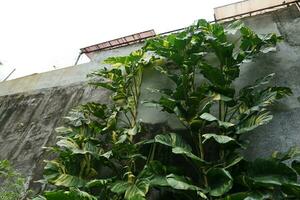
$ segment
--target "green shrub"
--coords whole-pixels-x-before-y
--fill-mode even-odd
[[[23,177],[20,173],[16,172],[10,164],[8,160],[3,160],[1,161],[0,162],[0,200],[17,200],[23,197],[25,193],[24,185],[25,181]]]
[[[299,155],[299,149],[293,147],[289,152],[281,154],[276,153],[269,159],[246,160],[240,152],[248,147],[240,136],[253,132],[256,128],[265,124],[272,120],[271,105],[287,95],[291,95],[291,90],[285,87],[271,86],[269,83],[274,74],[253,81],[253,84],[237,90],[233,83],[239,76],[242,63],[252,61],[255,57],[275,50],[281,38],[274,34],[259,35],[238,21],[225,28],[219,24],[210,24],[202,20],[181,32],[148,40],[143,48],[127,56],[107,58],[106,63],[112,66],[108,69],[104,68],[92,74],[92,85],[110,90],[113,103],[108,105],[90,102],[73,111],[67,118],[69,122],[68,126],[55,129],[60,133],[56,146],[47,148],[59,156],[53,160],[47,161],[44,174],[44,182],[55,188],[44,192],[38,199],[57,200],[61,199],[98,200],[124,199],[129,200],[162,199],[192,199],[229,200],[300,199],[300,186],[296,179],[299,172],[299,162],[294,161],[292,166],[285,165],[285,161]],[[172,82],[171,86],[163,89],[154,88],[150,91],[160,93],[160,99],[148,99],[144,104],[161,108],[161,110],[175,116],[183,129],[168,131],[171,129],[163,126],[159,133],[151,132],[137,117],[142,76],[144,68],[152,68],[157,70]],[[239,34],[238,40],[232,42],[227,35]],[[215,65],[207,60],[208,55],[215,55]],[[203,77],[201,81],[197,81],[198,77]]]

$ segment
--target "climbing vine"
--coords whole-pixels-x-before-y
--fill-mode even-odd
[[[68,126],[55,129],[60,135],[55,146],[47,148],[58,156],[54,160],[47,161],[42,182],[50,187],[34,200],[79,199],[89,200],[106,199],[122,199],[131,200],[154,199],[222,199],[226,200],[273,199],[300,199],[300,186],[297,180],[300,170],[298,160],[289,165],[284,162],[299,155],[299,148],[292,148],[286,153],[275,152],[270,158],[251,161],[244,158],[243,153],[247,146],[242,136],[251,134],[256,128],[272,121],[271,105],[282,98],[293,93],[289,88],[269,85],[275,74],[270,74],[239,90],[235,89],[234,82],[240,75],[240,68],[244,62],[249,62],[261,55],[275,50],[277,44],[282,38],[274,34],[259,35],[240,22],[236,22],[226,27],[216,23],[212,25],[204,20],[200,20],[181,32],[148,40],[143,48],[126,56],[108,58],[105,62],[111,66],[92,73],[90,77],[93,86],[111,90],[111,104],[88,103],[71,112],[67,118],[69,122]],[[155,106],[175,117],[181,125],[182,129],[163,128],[160,133],[150,133],[138,117],[143,70],[147,68],[156,69],[172,83],[163,89],[153,88],[149,91],[161,94],[159,99],[147,99],[143,104],[147,106]],[[232,41],[230,36],[234,35],[237,39]]]

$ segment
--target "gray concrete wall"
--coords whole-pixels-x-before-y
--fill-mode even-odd
[[[105,66],[102,62],[107,58],[113,56],[123,56],[127,55],[131,52],[140,48],[143,44],[139,43],[139,44],[132,45],[127,47],[123,47],[116,49],[108,50],[91,54],[92,59],[91,62],[74,66],[64,68],[42,73],[34,74],[27,76],[3,82],[0,83],[0,96],[9,95],[13,94],[33,91],[41,89],[49,88],[53,87],[66,86],[72,84],[76,84],[88,81],[86,75],[100,68]]]
[[[284,151],[292,146],[296,146],[300,147],[300,13],[295,6],[285,9],[247,19],[244,20],[246,24],[258,32],[263,33],[274,32],[284,36],[284,41],[279,44],[277,52],[272,53],[262,56],[255,60],[255,62],[242,66],[241,76],[235,85],[243,85],[251,83],[252,80],[257,77],[261,77],[275,71],[276,76],[273,82],[274,85],[290,87],[294,94],[281,102],[274,108],[274,120],[269,124],[260,128],[249,137],[250,141],[249,149],[247,153],[248,157],[254,158],[262,156],[270,156],[272,152],[276,150],[280,151]]]
[[[132,46],[124,47],[94,54],[90,63],[34,75],[0,83],[0,159],[9,159],[27,175],[32,175],[34,180],[40,179],[41,173],[42,161],[45,157],[42,151],[43,146],[53,144],[56,136],[53,130],[62,122],[61,118],[74,106],[87,101],[108,101],[108,94],[103,90],[94,90],[86,86],[86,75],[100,66],[100,62],[110,56],[125,55],[140,47],[142,43]],[[245,23],[260,33],[274,32],[283,35],[286,39],[278,47],[277,52],[258,57],[255,62],[241,66],[241,76],[236,83],[238,87],[252,83],[257,78],[273,72],[277,74],[273,84],[287,86],[292,88],[294,95],[279,103],[275,108],[275,116],[273,121],[268,125],[260,128],[249,138],[250,142],[249,151],[245,153],[252,158],[260,156],[269,156],[273,150],[285,150],[290,146],[295,145],[299,146],[300,140],[299,132],[300,128],[300,34],[300,13],[292,7],[270,13],[245,19]],[[170,126],[176,128],[181,127],[174,117],[162,112],[157,108],[150,108],[140,104],[139,111],[139,118],[146,123],[166,123]],[[141,101],[158,97],[148,92],[147,88],[160,88],[171,84],[163,76],[148,68],[144,75],[142,86]]]
[[[86,84],[80,84],[78,85],[71,85],[64,87],[56,87],[29,92],[10,95],[0,97],[0,159],[9,159],[17,169],[27,176],[32,188],[33,181],[39,180],[42,176],[42,170],[44,165],[43,161],[48,155],[43,151],[42,147],[46,146],[50,146],[55,143],[56,135],[54,128],[63,125],[63,117],[66,116],[69,110],[80,104],[91,101],[106,103],[108,102],[108,93],[104,90],[96,90],[87,86]]]

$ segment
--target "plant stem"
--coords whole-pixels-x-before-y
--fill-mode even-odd
[[[219,105],[219,120],[224,121],[225,121],[225,111],[226,113],[225,109],[226,110],[224,101],[220,100]]]
[[[205,160],[205,156],[204,147],[202,141],[202,135],[200,131],[198,135],[198,140],[200,152],[200,158],[203,160]],[[205,167],[202,167],[201,169],[203,176],[204,182],[204,186],[207,187],[208,187],[208,182],[205,170]]]
[[[204,148],[202,142],[202,136],[200,132],[198,135],[198,139],[200,154],[200,158],[204,160],[205,155],[204,150]]]
[[[156,143],[155,143],[151,145],[151,147],[149,155],[147,160],[147,164],[153,160],[154,160],[156,148]]]

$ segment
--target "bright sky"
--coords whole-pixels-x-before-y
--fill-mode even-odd
[[[0,68],[0,82],[12,69],[16,68],[15,72],[10,78],[14,78],[40,72],[54,70],[53,66],[60,68],[74,65],[77,56],[80,48],[108,40],[146,30],[153,29],[158,33],[164,32],[188,26],[195,20],[202,18],[209,20],[213,20],[213,8],[217,6],[228,4],[239,0],[153,0],[149,1],[137,0],[25,0],[0,0],[0,62],[4,64]],[[80,62],[86,62],[89,60],[83,60]]]

